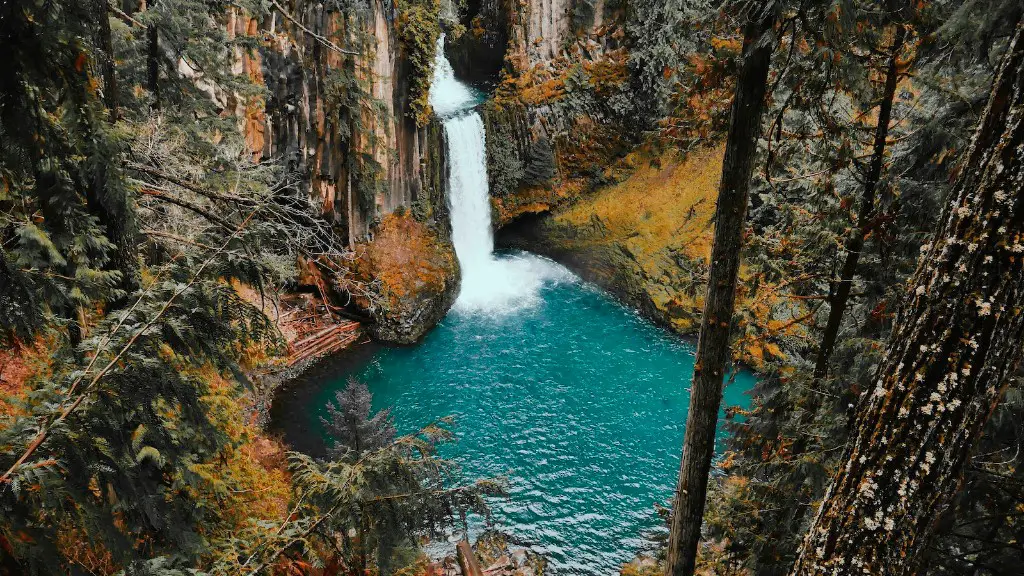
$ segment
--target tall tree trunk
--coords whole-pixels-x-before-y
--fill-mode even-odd
[[[94,4],[95,17],[97,25],[98,41],[102,54],[100,68],[104,83],[103,98],[112,120],[116,120],[119,116],[119,102],[115,63],[109,18],[108,14],[109,8],[106,0],[93,0]]]
[[[671,576],[691,575],[694,571],[721,400],[724,373],[730,357],[730,334],[752,169],[759,134],[773,44],[767,41],[775,20],[775,9],[760,9],[760,13],[753,14],[745,27],[743,60],[736,86],[715,219],[715,233],[706,301],[700,329],[678,482],[673,508],[666,574]]]
[[[900,24],[895,32],[887,67],[885,84],[880,104],[874,138],[872,157],[866,177],[856,224],[845,243],[846,258],[842,267],[839,280],[832,285],[829,297],[829,315],[817,356],[813,375],[816,380],[826,377],[829,360],[833,352],[850,295],[860,256],[875,210],[876,189],[880,181],[885,161],[885,153],[893,104],[900,73],[898,66],[898,57],[904,46],[907,35],[907,29]]]
[[[111,261],[112,266],[122,273],[120,286],[128,295],[139,286],[138,248],[130,198],[122,191],[111,191],[111,179],[116,177],[116,168],[111,157],[97,162],[86,193],[86,201],[90,212],[96,216],[104,228],[107,237],[114,245]],[[108,111],[108,119],[113,124],[119,117],[119,104],[115,62],[110,27],[107,0],[94,0],[93,9],[98,31],[97,39],[102,56],[99,67],[104,81],[103,101]],[[126,302],[124,297],[109,303],[114,308],[118,308]]]
[[[160,61],[159,44],[159,32],[156,24],[150,24],[147,28],[147,88],[153,98],[151,109],[158,110],[161,106],[161,98],[159,84]],[[151,9],[156,4],[156,0],[152,0],[147,4],[143,3],[143,9]]]
[[[1018,152],[1024,144],[1024,26],[1020,25],[1003,61],[990,100],[959,174],[931,244],[927,246],[896,320],[874,383],[863,394],[856,419],[854,439],[805,538],[792,575],[857,574],[912,575],[939,518],[959,488],[970,453],[1020,361],[1024,329],[1024,161]]]
[[[154,24],[147,27],[147,88],[150,92],[153,98],[151,109],[158,110],[161,106],[161,101],[159,83],[159,34],[158,29]]]

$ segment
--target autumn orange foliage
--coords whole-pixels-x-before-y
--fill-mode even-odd
[[[374,232],[373,241],[357,245],[354,267],[357,276],[380,286],[380,294],[385,298],[387,306],[400,307],[405,299],[425,291],[439,291],[444,289],[455,266],[453,251],[443,246],[438,235],[425,224],[418,221],[406,212],[395,212],[384,217]]]

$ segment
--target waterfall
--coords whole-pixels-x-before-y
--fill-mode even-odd
[[[545,282],[573,279],[572,274],[552,261],[530,254],[523,253],[495,257],[485,152],[485,134],[482,119],[474,108],[482,100],[475,91],[456,79],[451,65],[444,55],[444,34],[437,41],[434,71],[429,98],[434,111],[443,121],[450,170],[448,188],[453,242],[462,272],[462,287],[455,305],[456,311],[496,314],[511,312],[540,302],[539,293]]]

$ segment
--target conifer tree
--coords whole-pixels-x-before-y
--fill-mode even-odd
[[[906,279],[913,273],[921,244],[930,238],[957,157],[967,146],[992,85],[987,60],[998,61],[1020,9],[1018,2],[986,3],[983,19],[974,3],[956,0],[915,5],[901,67],[911,66],[896,93],[882,184],[878,187],[875,216],[865,242],[828,379],[813,378],[814,361],[825,321],[813,312],[827,309],[828,281],[837,275],[836,250],[848,236],[864,181],[862,168],[850,163],[851,151],[868,161],[876,122],[873,115],[857,117],[876,106],[882,94],[893,29],[888,13],[871,2],[858,3],[840,29],[828,15],[809,12],[797,33],[796,48],[773,95],[765,180],[758,182],[752,220],[754,231],[746,261],[752,276],[766,283],[783,282],[800,305],[784,323],[798,322],[795,334],[776,341],[786,355],[765,364],[753,393],[757,401],[744,420],[730,426],[729,452],[721,464],[724,475],[716,479],[705,520],[713,541],[727,543],[716,562],[764,576],[786,574],[791,568],[803,533],[840,462],[850,434],[848,419],[864,385],[874,377]],[[1020,413],[1018,392],[998,407],[952,512],[939,526],[939,535],[924,561],[937,572],[958,573],[1019,562],[1018,524],[1004,503],[1016,493],[1017,469],[1010,465],[1019,436],[1010,424]]]
[[[99,67],[111,72],[99,49],[87,40],[96,38],[98,19],[106,20],[106,14],[97,14],[92,3],[61,4],[18,0],[0,5],[0,47],[6,55],[0,65],[0,171],[3,182],[0,202],[5,206],[3,255],[9,267],[33,272],[4,275],[14,291],[29,291],[39,296],[30,302],[39,308],[33,313],[0,320],[7,331],[36,331],[40,326],[23,326],[22,319],[41,316],[44,310],[63,321],[73,342],[82,339],[81,319],[89,306],[114,298],[133,287],[136,270],[137,246],[133,235],[134,216],[117,162],[123,144],[105,119],[110,114],[97,94],[94,71]]]
[[[321,420],[334,440],[334,444],[329,453],[332,459],[356,459],[367,452],[381,449],[393,442],[396,434],[390,409],[384,409],[371,416],[372,395],[365,384],[350,378],[345,388],[336,393],[336,403],[329,403],[327,407],[329,418]]]
[[[865,388],[854,424],[854,439],[805,538],[792,573],[796,575],[851,573],[914,574],[939,520],[960,484],[972,449],[1020,363],[1024,328],[1024,167],[1018,151],[1024,140],[1024,28],[1019,23],[1016,35],[1004,57],[985,112],[966,156],[931,243],[925,246],[872,385]]]
[[[772,3],[754,3],[746,6],[742,62],[737,79],[715,219],[715,233],[704,313],[701,322],[679,476],[673,504],[666,574],[670,576],[689,576],[694,571],[716,434],[723,382],[730,357],[730,336],[743,236],[746,223],[749,187],[768,83],[769,66],[775,43],[771,42],[777,7]]]
[[[818,379],[825,377],[838,334],[852,289],[853,278],[857,270],[861,252],[864,248],[865,238],[870,232],[876,208],[876,190],[881,184],[883,170],[885,166],[890,124],[897,86],[903,73],[900,62],[908,34],[907,26],[899,22],[908,18],[904,13],[911,9],[912,1],[909,6],[904,0],[889,0],[887,7],[890,20],[896,23],[888,53],[883,91],[880,98],[870,160],[864,175],[864,183],[856,222],[852,227],[844,246],[846,254],[839,277],[830,287],[828,320],[823,333],[814,368],[814,377]]]

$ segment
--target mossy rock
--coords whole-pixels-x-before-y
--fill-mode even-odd
[[[354,269],[359,280],[368,287],[370,294],[355,297],[355,305],[374,320],[367,330],[376,339],[389,343],[410,344],[417,342],[446,315],[457,297],[460,284],[460,272],[453,246],[436,229],[416,220],[408,211],[400,210],[383,218],[375,230],[372,241],[357,245]]]

